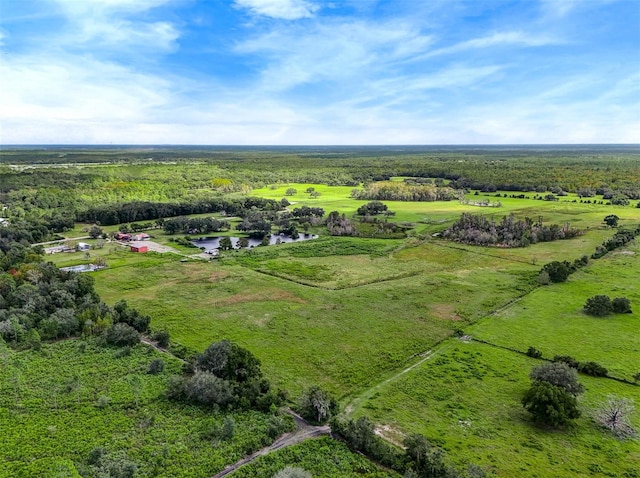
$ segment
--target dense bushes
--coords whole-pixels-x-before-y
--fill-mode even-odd
[[[614,298],[613,301],[606,295],[597,295],[587,299],[584,308],[585,313],[595,316],[606,316],[613,312],[618,313],[631,313],[632,311],[629,299],[625,297]]]
[[[505,247],[522,247],[541,242],[572,238],[582,234],[580,230],[572,228],[567,224],[561,226],[554,224],[547,226],[542,224],[541,217],[536,222],[529,218],[522,220],[516,220],[513,214],[506,216],[499,222],[484,216],[463,213],[460,219],[443,232],[442,236],[447,239],[474,245],[488,246],[495,245]]]
[[[172,378],[167,393],[171,399],[178,400],[211,407],[232,407],[244,409],[252,408],[268,412],[272,407],[280,404],[284,398],[282,391],[277,393],[272,390],[270,384],[262,375],[259,360],[247,350],[227,340],[223,340],[212,344],[203,353],[196,356],[194,361],[188,369],[191,373],[185,376]]]
[[[557,355],[553,357],[553,362],[559,363],[557,362],[563,363],[570,367],[588,375],[602,377],[608,376],[608,370],[602,366],[597,363],[592,361],[584,362],[580,362],[570,356],[561,356]]]
[[[331,431],[343,438],[350,448],[363,454],[384,466],[402,473],[407,477],[424,478],[461,478],[468,477],[481,478],[486,476],[482,469],[472,465],[466,470],[459,469],[447,464],[445,451],[434,445],[425,437],[419,434],[408,435],[403,442],[405,452],[387,442],[376,434],[373,422],[363,416],[356,420],[335,418],[331,420]]]

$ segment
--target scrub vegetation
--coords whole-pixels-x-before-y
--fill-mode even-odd
[[[258,457],[228,475],[242,477],[303,476],[324,477],[463,476],[639,476],[640,378],[640,245],[640,153],[629,147],[587,149],[430,149],[242,150],[230,148],[102,149],[0,150],[0,412],[2,423],[0,476],[212,476],[297,428],[287,408],[306,416],[317,434],[326,434],[325,422],[342,441],[327,437],[309,439]],[[222,237],[219,250],[204,252],[193,240],[210,235]],[[307,234],[305,241],[267,245],[271,233],[294,238]],[[57,268],[93,263],[96,272],[66,272]],[[148,245],[147,253],[132,253],[128,243]],[[250,237],[263,244],[248,248]]]

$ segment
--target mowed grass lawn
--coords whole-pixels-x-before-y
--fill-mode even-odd
[[[590,265],[574,274],[565,283],[553,284],[539,288],[529,295],[496,315],[485,319],[469,328],[469,333],[480,339],[525,351],[530,346],[540,349],[545,357],[551,358],[555,355],[570,355],[581,361],[595,361],[606,367],[611,375],[630,380],[640,369],[640,245],[634,242],[627,247],[611,252],[601,259],[591,261]],[[593,317],[584,313],[583,308],[587,298],[603,293],[612,297],[626,297],[631,301],[633,314],[614,314],[604,317]]]
[[[175,341],[201,351],[213,341],[228,338],[248,348],[262,360],[264,370],[271,379],[294,394],[307,385],[319,383],[341,398],[375,383],[379,375],[403,366],[414,357],[448,336],[456,329],[488,313],[530,289],[538,267],[504,260],[494,264],[484,256],[445,249],[429,244],[418,245],[422,258],[413,260],[409,267],[404,259],[360,255],[340,257],[328,256],[325,262],[313,259],[308,261],[285,255],[255,263],[251,268],[234,265],[234,259],[204,263],[162,262],[150,255],[152,267],[144,267],[139,258],[129,267],[122,265],[95,273],[96,287],[102,298],[112,304],[123,298],[152,317],[152,328],[167,327]],[[346,287],[338,290],[300,284],[292,280],[263,273],[253,269],[265,266],[294,275],[313,271],[309,281],[313,282],[316,269],[322,266],[321,277],[355,281],[341,283]],[[407,271],[412,273],[407,277],[393,278]],[[292,249],[299,252],[301,244]]]
[[[565,430],[548,430],[534,425],[519,401],[531,382],[527,374],[541,361],[476,342],[466,343],[451,338],[431,359],[382,387],[356,414],[368,416],[377,423],[380,432],[398,443],[406,433],[423,433],[429,440],[445,449],[451,460],[459,464],[474,463],[502,477],[522,476],[544,478],[597,476],[636,477],[640,468],[640,443],[636,440],[620,441],[601,429],[592,419],[593,413],[610,394],[640,401],[640,387],[619,382],[580,375],[580,380],[587,389],[579,400],[583,416]],[[636,412],[632,419],[634,425],[640,428],[640,413]]]

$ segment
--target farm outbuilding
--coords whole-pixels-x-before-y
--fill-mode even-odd
[[[90,244],[82,242],[79,242],[77,245],[77,250],[80,251],[87,251],[91,249],[91,248]]]
[[[145,244],[145,246],[139,245],[134,245],[130,246],[130,252],[140,253],[144,253],[148,252],[148,248]]]

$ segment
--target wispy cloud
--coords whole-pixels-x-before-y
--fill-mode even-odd
[[[169,50],[173,48],[173,44],[179,37],[179,31],[168,21],[150,21],[137,18],[136,14],[159,7],[171,2],[171,0],[93,0],[89,2],[79,1],[55,0],[58,4],[61,11],[67,18],[69,25],[69,30],[59,40],[77,46],[93,43],[99,46],[116,46],[133,45],[147,49]]]
[[[551,36],[536,34],[529,34],[519,31],[510,31],[508,32],[496,32],[490,35],[468,40],[446,47],[436,49],[429,52],[423,57],[431,57],[435,56],[459,53],[471,50],[488,48],[492,47],[513,45],[513,46],[536,47],[563,43],[564,42]]]
[[[0,31],[0,111],[1,143],[100,143],[319,144],[640,142],[640,85],[638,65],[628,59],[640,50],[636,29],[640,14],[627,3],[572,2],[573,8],[552,16],[542,3],[528,4],[524,14],[518,1],[492,0],[477,7],[475,2],[429,2],[362,0],[329,3],[324,0],[247,0],[196,2],[189,0],[40,0],[36,8],[26,2],[11,2]]]
[[[422,34],[408,23],[396,21],[382,22],[352,21],[339,21],[283,30],[273,31],[239,43],[236,48],[237,53],[260,55],[269,60],[262,69],[262,86],[273,91],[290,89],[300,84],[354,80],[361,81],[379,74],[395,74],[388,68],[390,64],[424,51],[432,41],[430,36]]]
[[[319,10],[319,6],[309,1],[303,0],[234,0],[237,7],[249,10],[252,14],[287,20],[294,20],[313,17],[315,13]]]

